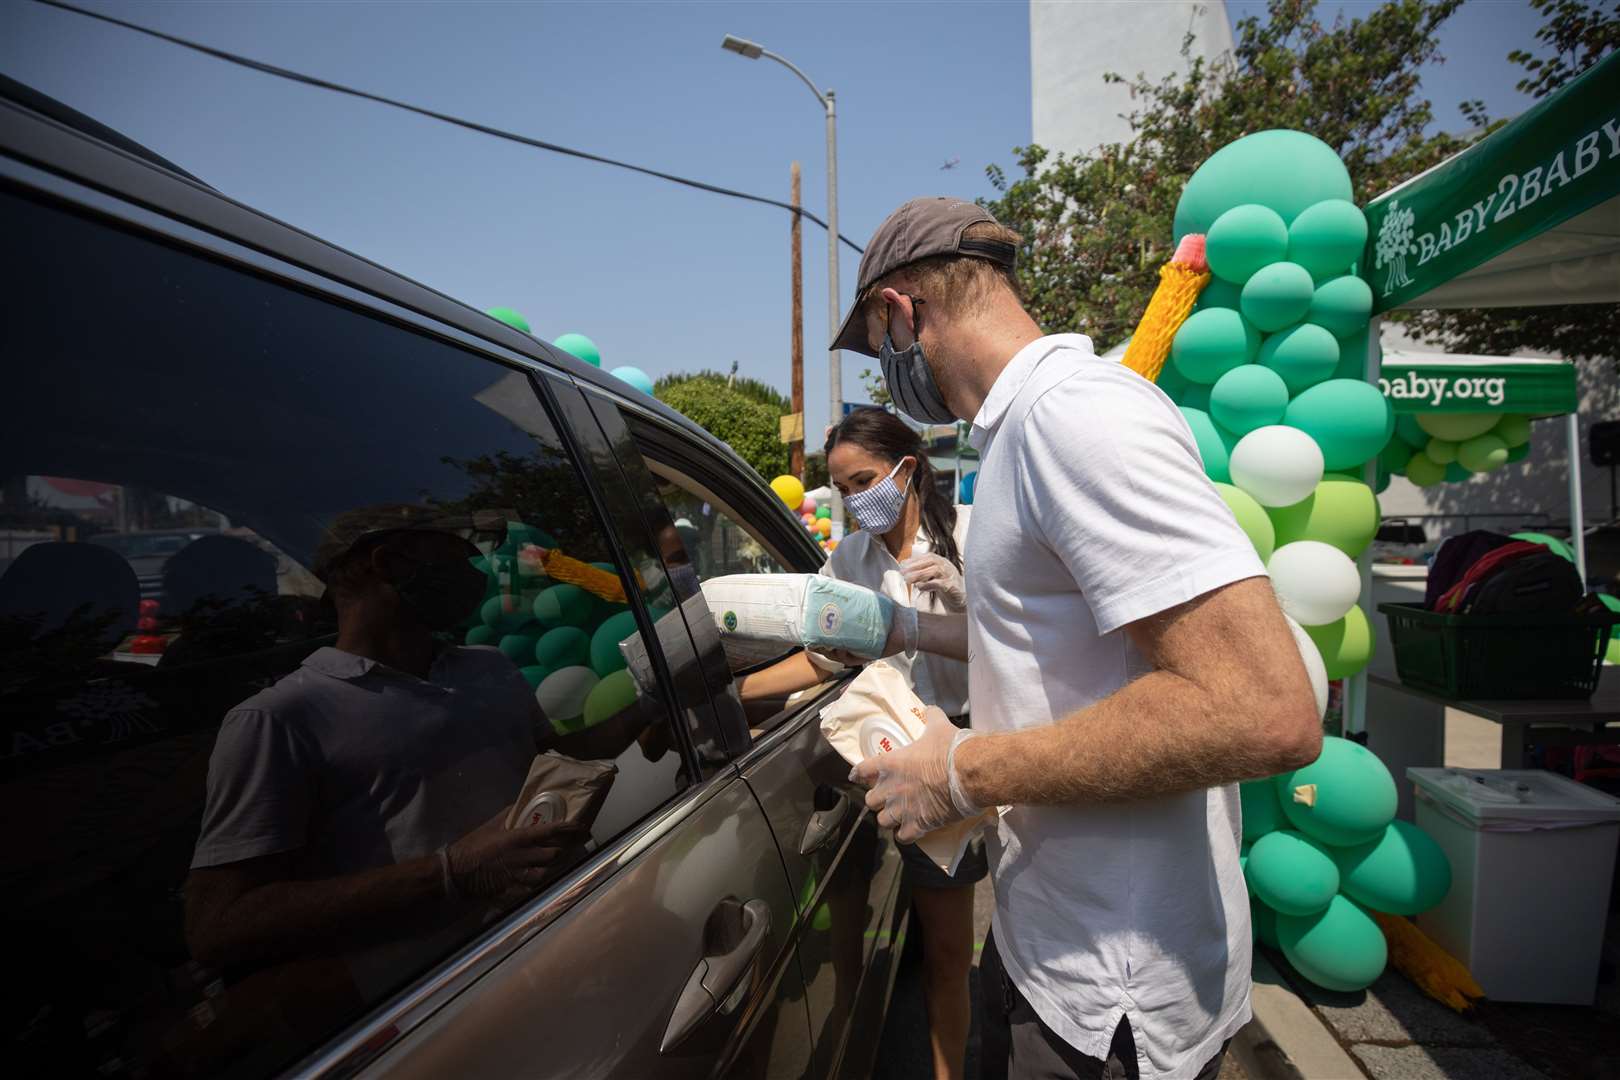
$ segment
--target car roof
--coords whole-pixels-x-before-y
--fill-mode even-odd
[[[660,401],[631,389],[608,373],[449,296],[230,198],[138,143],[28,86],[0,75],[0,153],[106,193],[431,318],[552,367],[656,415],[723,456],[747,475],[754,472],[728,445]]]

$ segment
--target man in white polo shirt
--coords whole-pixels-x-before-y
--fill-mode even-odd
[[[1302,766],[1319,754],[1321,730],[1307,676],[1262,565],[1203,471],[1192,435],[1175,406],[1151,382],[1096,355],[1082,334],[1044,335],[1022,307],[1012,271],[1019,237],[972,204],[930,197],[905,204],[878,228],[861,261],[858,295],[834,345],[878,357],[897,406],[921,422],[969,419],[982,459],[968,544],[966,653],[975,728],[960,732],[937,715],[913,746],[857,766],[870,805],[903,841],[989,806],[1009,807],[990,837],[996,904],[985,964],[987,1005],[1007,1005],[1012,1077],[1214,1077],[1229,1037],[1249,1018],[1250,927],[1239,858],[1241,826],[1236,781]],[[945,616],[923,617],[922,633],[936,643],[962,634]]]

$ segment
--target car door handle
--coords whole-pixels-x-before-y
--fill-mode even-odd
[[[741,905],[740,919],[742,932],[736,943],[715,954],[703,956],[693,970],[674,1007],[660,1046],[660,1053],[667,1053],[679,1046],[707,1018],[715,1012],[730,1013],[738,1003],[730,999],[758,958],[768,938],[771,922],[770,906],[764,900],[755,899]],[[726,905],[736,905],[736,900],[727,900],[715,914],[721,916]]]
[[[834,805],[827,809],[813,812],[806,824],[798,851],[800,855],[808,855],[822,847],[837,834],[838,829],[848,812],[852,802],[850,795],[846,792],[838,792]]]

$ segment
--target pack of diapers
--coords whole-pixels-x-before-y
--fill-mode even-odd
[[[868,658],[881,655],[897,606],[892,600],[867,588],[816,574],[740,574],[713,578],[702,583],[702,592],[724,642],[740,640],[804,646],[816,650],[842,649]]]

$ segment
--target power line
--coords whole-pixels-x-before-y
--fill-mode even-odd
[[[392,107],[469,130],[534,148],[620,168],[707,192],[772,206],[800,215],[826,230],[826,222],[809,211],[775,199],[723,187],[533,138],[253,59],[58,0],[34,0],[39,3],[117,26],[265,74]],[[858,254],[865,250],[840,233],[839,240]]]

